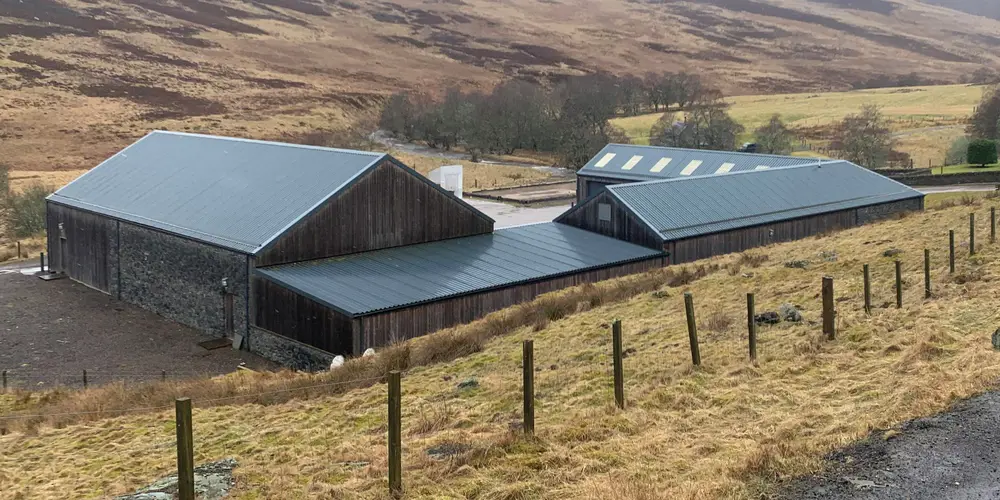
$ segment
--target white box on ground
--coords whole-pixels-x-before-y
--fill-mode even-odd
[[[443,166],[430,172],[429,177],[431,181],[441,186],[446,190],[455,194],[455,196],[461,199],[463,196],[463,165],[450,165],[448,166]]]

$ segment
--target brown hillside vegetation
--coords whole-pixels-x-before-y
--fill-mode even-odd
[[[386,388],[379,380],[389,366],[407,370],[403,380],[403,475],[408,498],[558,499],[761,498],[782,478],[816,470],[824,453],[878,429],[889,429],[907,419],[944,410],[951,402],[991,387],[1000,375],[1000,363],[989,339],[1000,318],[995,306],[1000,244],[989,244],[987,226],[981,222],[978,254],[970,258],[961,233],[971,210],[983,217],[992,203],[962,198],[958,205],[834,234],[712,259],[688,268],[688,278],[677,282],[678,268],[559,292],[477,322],[385,350],[374,358],[351,362],[339,372],[311,376],[242,374],[218,379],[123,388],[114,386],[64,395],[20,393],[0,399],[0,410],[49,414],[37,429],[18,427],[0,439],[0,490],[9,498],[94,498],[127,491],[169,473],[174,466],[172,410],[140,411],[109,419],[82,412],[114,408],[167,406],[176,394],[193,396],[196,461],[233,457],[240,461],[234,498],[386,498]],[[758,365],[747,362],[744,293],[755,291],[758,312],[777,310],[783,302],[800,306],[805,321],[759,328]],[[520,438],[521,340],[535,340],[536,440]],[[614,318],[623,319],[627,410],[614,409],[609,325]],[[835,277],[838,337],[828,342],[820,333],[820,281],[825,274]],[[702,367],[691,368],[681,295],[692,291],[700,324]],[[870,318],[862,312],[861,269],[864,262],[872,265],[874,310]],[[903,309],[894,308],[891,248],[903,262]],[[924,300],[921,273],[924,247],[932,249],[933,298]],[[947,229],[960,229],[957,273],[947,274]],[[347,383],[295,393],[295,386]],[[805,269],[785,266],[791,260],[809,260]],[[458,383],[474,379],[479,386],[460,390]],[[270,391],[265,396],[232,397]]]
[[[514,1],[498,3],[487,0],[399,0],[395,3],[375,0],[0,0],[0,135],[3,160],[17,170],[87,169],[154,127],[259,138],[302,139],[315,130],[342,128],[397,88],[439,89],[452,84],[481,89],[507,76],[550,82],[569,75],[600,71],[643,74],[649,71],[682,70],[711,76],[714,83],[732,93],[842,89],[862,80],[913,73],[930,81],[953,81],[982,67],[1000,65],[1000,22],[910,0],[646,0]]]

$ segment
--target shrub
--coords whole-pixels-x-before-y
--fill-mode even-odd
[[[980,139],[970,142],[968,148],[968,163],[983,166],[990,164],[997,163],[998,159],[997,142],[992,140],[984,139]]]
[[[46,224],[46,214],[45,199],[53,190],[37,183],[29,186],[22,192],[18,193],[14,192],[9,193],[7,202],[8,208],[9,226],[14,236],[20,238],[32,236],[44,232]]]

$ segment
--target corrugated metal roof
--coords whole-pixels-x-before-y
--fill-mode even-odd
[[[674,178],[685,176],[696,176],[719,175],[729,172],[753,171],[762,167],[777,168],[815,163],[820,160],[811,158],[720,151],[700,150],[634,145],[609,144],[579,171],[579,175],[641,181]]]
[[[152,227],[241,252],[252,253],[368,169],[388,157],[384,154],[210,136],[156,131],[133,144],[50,196],[52,201]]]
[[[661,252],[561,224],[550,222],[502,229],[487,234],[362,253],[343,257],[257,269],[256,273],[303,295],[352,316],[363,315],[577,272],[661,256]]]
[[[609,192],[667,241],[818,214],[920,197],[922,193],[867,169],[845,161],[832,161],[820,164],[695,178],[674,179],[608,186]]]

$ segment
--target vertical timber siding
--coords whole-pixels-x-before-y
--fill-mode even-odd
[[[73,279],[91,287],[113,295],[117,295],[117,221],[106,217],[75,209],[47,201],[46,208],[48,263],[52,271],[63,272]],[[58,227],[63,224],[66,239],[62,241]]]
[[[665,265],[663,256],[651,259],[530,283],[425,304],[368,316],[360,318],[362,341],[361,350],[371,347],[376,348],[400,341],[421,336],[439,330],[478,319],[492,312],[523,302],[531,300],[541,294],[586,283],[591,283],[627,275],[645,272]]]
[[[670,254],[670,263],[684,263],[723,254],[739,252],[757,247],[800,239],[827,232],[845,229],[877,221],[901,213],[923,209],[923,197],[800,218],[764,225],[711,234],[668,242],[662,247]]]
[[[662,247],[662,239],[651,229],[620,204],[616,198],[604,191],[571,211],[557,218],[555,221],[620,240],[627,241],[645,247],[657,249]],[[611,208],[611,221],[600,221],[599,216],[599,204],[608,204]]]
[[[265,266],[323,258],[452,238],[488,233],[493,230],[493,223],[454,197],[442,192],[414,173],[406,170],[387,160],[375,168],[292,229],[258,257],[258,266]]]
[[[234,332],[244,335],[248,329],[247,310],[248,256],[235,252],[125,222],[119,222],[119,247],[121,278],[121,300],[140,306],[170,319],[213,335],[221,336],[225,335],[225,323],[222,279],[226,277],[230,289],[234,296]]]
[[[348,355],[353,353],[351,318],[310,299],[265,279],[253,277],[254,298],[257,305],[254,321],[255,326],[270,331],[330,353]]]

